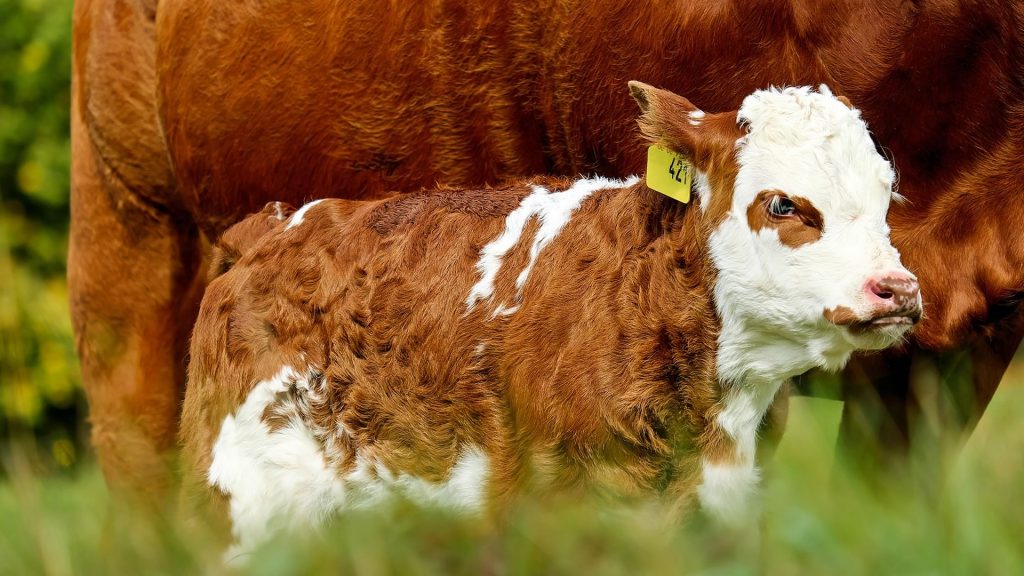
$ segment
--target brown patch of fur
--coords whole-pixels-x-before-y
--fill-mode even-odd
[[[732,208],[732,194],[739,168],[735,157],[736,153],[735,147],[721,146],[708,156],[706,169],[709,185],[712,191],[708,212],[709,216],[709,225],[716,226],[721,222]],[[706,120],[711,123],[721,123],[721,127],[717,129],[720,133],[729,131],[736,128],[736,113],[728,114],[720,114]],[[719,191],[728,191],[726,193],[714,193]]]
[[[506,187],[493,189],[426,191],[396,197],[381,204],[374,209],[369,216],[368,225],[381,235],[388,235],[398,227],[415,225],[419,216],[440,209],[465,214],[482,219],[506,214],[517,206],[525,194],[521,188]]]
[[[801,197],[789,195],[779,190],[770,189],[760,192],[747,209],[747,219],[750,229],[755,232],[768,228],[776,230],[781,243],[794,249],[806,244],[819,240],[823,231],[823,217],[810,201]],[[771,199],[776,196],[781,196],[790,200],[796,209],[793,215],[783,217],[772,214],[768,209]]]
[[[268,403],[261,415],[261,420],[266,426],[270,433],[274,433],[286,428],[291,420],[295,416],[294,409],[291,405],[293,392],[289,390],[277,392],[272,403]]]
[[[852,326],[864,321],[851,309],[844,306],[839,306],[824,310],[823,315],[825,319],[829,322],[839,326]]]
[[[711,464],[720,465],[734,465],[739,464],[738,455],[735,448],[734,442],[730,435],[717,425],[716,419],[720,411],[718,405],[709,416],[708,425],[700,439],[702,450],[703,460]]]

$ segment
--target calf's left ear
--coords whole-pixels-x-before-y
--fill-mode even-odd
[[[284,226],[287,219],[294,213],[295,209],[291,205],[281,202],[270,202],[260,211],[249,215],[226,230],[221,235],[214,243],[211,253],[211,264],[208,274],[208,282],[225,273],[261,238],[267,234]]]
[[[636,81],[629,81],[629,90],[639,105],[642,113],[638,121],[641,132],[651,142],[680,153],[688,157],[699,170],[708,171],[717,159],[734,152],[737,141],[745,134],[738,124],[736,112],[708,114],[700,110],[685,98],[674,93]]]

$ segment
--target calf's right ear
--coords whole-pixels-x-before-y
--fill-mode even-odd
[[[724,155],[732,156],[737,142],[745,134],[737,122],[737,112],[708,114],[699,109],[685,98],[674,93],[636,81],[629,81],[629,90],[639,105],[642,112],[638,122],[642,134],[649,141],[687,156],[696,167],[704,172],[710,170],[716,161]]]

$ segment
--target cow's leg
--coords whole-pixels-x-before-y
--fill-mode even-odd
[[[854,358],[841,375],[844,406],[838,442],[838,449],[843,463],[866,478],[873,478],[881,470],[891,468],[906,458],[909,442],[906,405],[908,401],[910,358],[906,356],[895,356],[887,358],[879,355]]]
[[[170,455],[175,444],[178,411],[184,383],[187,335],[196,315],[201,289],[201,251],[196,230],[137,198],[97,157],[79,119],[73,126],[73,181],[71,203],[72,213],[68,276],[74,327],[85,389],[89,402],[93,442],[107,481],[115,492],[141,495],[151,503],[166,493],[171,484]]]
[[[117,495],[136,494],[153,503],[172,485],[168,467],[176,436],[178,408],[184,381],[185,343],[194,318],[201,289],[201,251],[199,235],[180,204],[156,112],[154,21],[157,1],[77,0],[74,7],[71,106],[72,158],[71,220],[68,274],[73,322],[85,389],[89,401],[93,441],[108,483]]]
[[[1020,330],[1003,325],[993,337],[977,340],[960,349],[938,354],[917,351],[912,356],[908,394],[906,423],[909,441],[909,454],[923,482],[944,482],[967,439],[983,415],[995,393],[1020,342]]]
[[[843,374],[843,396],[845,407],[840,434],[839,447],[845,461],[867,478],[877,478],[877,472],[885,472],[882,481],[892,482],[892,471],[901,474],[911,469],[917,482],[932,490],[939,488],[951,463],[986,409],[1021,341],[1020,318],[999,328],[992,338],[977,341],[965,348],[939,354],[916,350],[906,354],[887,354],[857,359]]]

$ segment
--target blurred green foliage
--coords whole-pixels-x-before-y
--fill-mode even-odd
[[[565,501],[524,501],[495,523],[416,508],[408,504],[344,513],[322,532],[304,531],[272,537],[238,572],[226,569],[220,560],[225,544],[216,536],[214,523],[186,522],[172,514],[156,519],[127,514],[105,525],[103,512],[109,501],[98,471],[87,466],[62,477],[36,477],[24,466],[14,465],[10,482],[0,482],[0,574],[336,574],[529,574],[606,575],[699,573],[704,575],[893,574],[1023,574],[1024,566],[1024,518],[1016,501],[1024,474],[1024,419],[1019,418],[1019,407],[1024,401],[1024,367],[999,391],[984,422],[934,496],[923,494],[912,477],[935,470],[927,468],[876,478],[884,482],[866,483],[832,464],[831,453],[840,410],[837,401],[794,399],[795,413],[778,452],[767,467],[760,498],[764,508],[759,535],[716,528],[694,515],[676,524],[656,502],[617,503],[604,498],[573,497]]]
[[[55,461],[66,466],[73,461],[82,406],[79,376],[70,325],[65,277],[68,224],[70,152],[69,131],[72,2],[68,0],[0,0],[0,439],[15,433],[34,435],[42,440]]]

